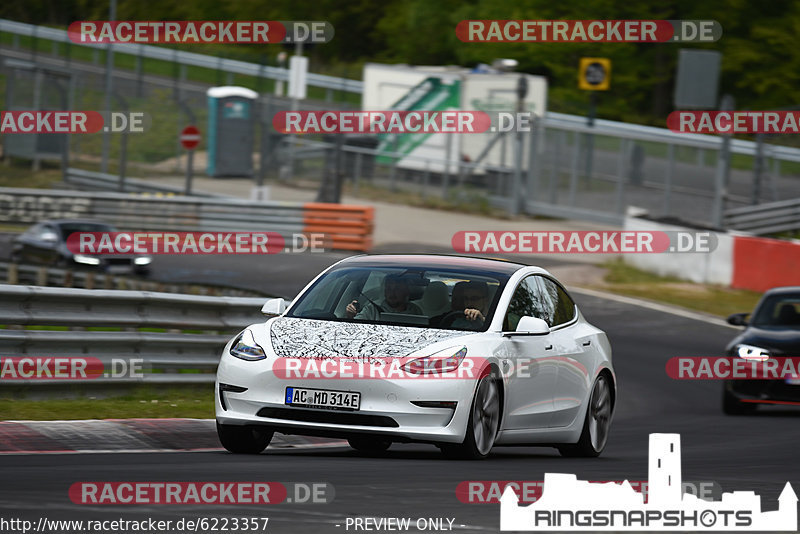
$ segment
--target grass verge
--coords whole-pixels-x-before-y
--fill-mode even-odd
[[[754,291],[727,288],[713,285],[691,283],[672,277],[662,277],[636,268],[626,264],[620,259],[603,264],[607,271],[603,285],[593,287],[618,294],[656,301],[710,314],[725,317],[733,313],[752,311],[762,294]]]
[[[148,386],[139,386],[120,394],[102,397],[89,391],[84,391],[79,397],[67,399],[47,399],[39,400],[11,398],[7,392],[3,392],[0,401],[0,420],[62,420],[95,419],[160,418],[214,418],[214,399],[213,384],[178,387],[160,388]]]

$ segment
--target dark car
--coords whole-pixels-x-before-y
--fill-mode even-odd
[[[47,220],[34,225],[13,240],[11,256],[14,262],[45,264],[63,268],[83,267],[97,269],[111,273],[119,273],[134,272],[140,275],[148,275],[151,260],[150,256],[138,254],[124,255],[88,255],[72,253],[67,246],[67,240],[74,232],[116,232],[115,228],[108,224],[89,220]]]
[[[763,359],[774,357],[800,357],[800,286],[774,288],[764,294],[752,314],[742,313],[732,315],[727,319],[731,325],[746,326],[745,330],[730,342],[726,349],[728,356],[736,358]],[[739,415],[754,411],[758,405],[800,405],[800,379],[786,378],[779,380],[730,380],[725,382],[723,394],[723,411],[730,415]]]

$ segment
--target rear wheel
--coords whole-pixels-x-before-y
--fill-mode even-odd
[[[480,380],[472,404],[464,441],[460,444],[441,444],[440,448],[446,457],[456,459],[481,459],[487,457],[492,448],[499,429],[500,419],[500,396],[498,380],[492,375],[487,375]]]
[[[348,443],[353,449],[366,454],[379,454],[384,452],[390,448],[392,442],[390,441],[372,437],[354,437],[348,439]]]
[[[723,412],[727,415],[744,415],[753,413],[756,409],[756,405],[741,402],[735,395],[728,390],[727,384],[723,386]]]
[[[270,430],[262,429],[257,429],[252,427],[228,425],[217,423],[217,430],[219,439],[224,448],[233,453],[242,454],[259,454],[268,446],[273,436],[274,432]]]
[[[610,381],[606,375],[600,375],[596,381],[592,391],[579,443],[559,446],[558,449],[562,456],[573,457],[598,457],[605,448],[610,428],[613,403]]]

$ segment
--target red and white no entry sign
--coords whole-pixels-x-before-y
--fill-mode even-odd
[[[197,147],[201,139],[200,132],[197,127],[193,125],[189,125],[183,129],[180,135],[180,141],[183,147],[188,150],[192,150]]]

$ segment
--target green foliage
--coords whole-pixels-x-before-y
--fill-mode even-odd
[[[598,115],[602,117],[664,126],[667,114],[672,110],[672,92],[678,52],[681,48],[720,50],[723,54],[721,90],[735,96],[738,109],[767,109],[800,104],[800,47],[795,45],[800,24],[800,3],[789,0],[750,2],[746,0],[668,0],[654,3],[617,0],[563,0],[559,2],[544,0],[416,0],[247,0],[231,1],[207,0],[119,0],[118,18],[124,20],[326,20],[336,28],[333,42],[306,47],[313,71],[359,78],[363,62],[373,61],[473,66],[501,57],[518,59],[521,71],[547,76],[550,84],[549,108],[568,113],[586,113],[589,95],[577,88],[577,67],[580,56],[607,56],[613,60],[611,90],[600,95]],[[723,37],[716,43],[705,44],[537,43],[462,43],[455,37],[455,25],[463,19],[715,19],[723,26]],[[66,25],[76,20],[107,19],[109,0],[9,0],[0,5],[0,17],[38,24]],[[182,46],[200,52],[271,64],[284,45],[204,45]]]

